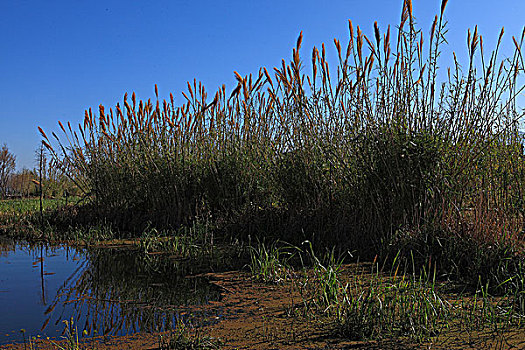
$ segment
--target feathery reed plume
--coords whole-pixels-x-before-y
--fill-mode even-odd
[[[522,41],[512,38],[517,52],[513,58],[499,61],[498,52],[504,31],[500,33],[497,45],[480,75],[474,60],[477,46],[484,61],[483,40],[476,27],[468,36],[469,69],[464,72],[454,53],[454,65],[447,70],[447,80],[438,79],[440,48],[446,41],[447,21],[443,18],[447,0],[441,1],[441,16],[435,16],[430,29],[429,50],[424,50],[423,32],[415,30],[411,0],[404,0],[397,36],[392,39],[389,26],[382,36],[376,21],[372,41],[348,20],[349,36],[345,56],[338,38],[333,41],[339,61],[331,73],[324,44],[311,52],[312,72],[303,74],[300,52],[304,35],[300,32],[290,61],[283,60],[274,70],[260,69],[258,74],[243,76],[234,70],[236,85],[229,94],[224,87],[209,95],[201,83],[188,82],[182,105],[176,107],[172,93],[169,100],[159,101],[158,89],[155,84],[156,103],[125,94],[122,102],[108,112],[100,105],[98,118],[89,108],[77,129],[58,124],[64,136],[53,141],[39,128],[46,145],[72,176],[82,183],[101,216],[128,230],[140,229],[148,223],[160,227],[178,227],[205,219],[239,234],[283,235],[288,240],[316,237],[327,241],[342,242],[356,249],[371,250],[386,244],[401,230],[415,230],[428,226],[492,237],[517,234],[525,214],[520,204],[525,172],[518,130],[519,120],[525,115],[516,108],[516,96],[524,91],[515,75],[523,73]],[[407,20],[411,30],[403,29]]]

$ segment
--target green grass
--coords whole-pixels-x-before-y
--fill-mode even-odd
[[[439,334],[448,321],[449,306],[433,288],[433,286],[410,277],[406,277],[392,283],[373,281],[370,285],[363,288],[350,289],[340,305],[341,309],[339,319],[339,331],[342,336],[354,340],[392,338],[403,336],[420,341],[426,341],[431,337]]]
[[[5,214],[18,214],[18,215],[35,213],[39,212],[40,208],[40,202],[39,198],[24,198],[20,199],[14,199],[0,200],[0,215]],[[64,199],[51,199],[45,198],[43,201],[43,210],[52,209],[56,209],[61,207],[65,205]]]
[[[351,340],[368,340],[405,339],[418,343],[439,342],[447,338],[448,334],[455,332],[488,332],[495,335],[513,329],[522,329],[525,325],[525,313],[517,307],[523,298],[511,292],[501,297],[491,295],[489,286],[479,284],[477,291],[450,295],[445,284],[436,280],[435,270],[430,274],[422,267],[417,274],[406,273],[410,268],[396,260],[390,272],[383,272],[378,264],[373,264],[371,271],[352,274],[348,277],[340,276],[341,263],[335,260],[322,266],[322,272],[331,271],[330,275],[326,273],[319,274],[314,266],[314,275],[303,283],[310,284],[310,293],[306,295],[305,300],[315,300],[314,307],[309,309],[310,315],[318,313],[327,317],[334,325],[333,332],[339,336]]]
[[[299,290],[302,299],[303,315],[309,319],[331,324],[334,334],[345,339],[359,341],[368,340],[406,339],[412,342],[423,343],[443,341],[451,332],[488,332],[495,335],[513,329],[520,329],[525,326],[525,314],[521,308],[523,297],[523,287],[509,287],[505,290],[490,287],[479,280],[476,289],[451,292],[450,285],[455,285],[454,281],[439,280],[437,266],[429,260],[426,265],[417,265],[414,259],[407,261],[399,251],[393,261],[387,260],[381,265],[374,261],[368,271],[367,264],[345,265],[342,258],[337,259],[334,250],[328,251],[321,259],[317,257],[310,242],[306,242],[306,249],[302,250],[296,248],[294,252],[303,263],[302,273],[288,273],[289,281],[294,289]],[[504,282],[518,285],[524,280],[519,273]],[[294,318],[298,316],[295,312],[297,305],[292,306]],[[277,262],[271,266],[281,266]]]
[[[111,238],[115,237],[115,231],[100,222],[93,222],[88,229],[81,229],[77,222],[73,225],[71,213],[78,210],[75,204],[80,201],[81,197],[70,197],[66,203],[65,199],[58,199],[44,198],[42,202],[42,215],[40,212],[40,198],[29,198],[0,200],[0,234],[14,238],[18,238],[26,240],[45,240],[52,241],[76,239],[76,240],[88,238],[85,233],[89,231],[89,240],[98,239],[102,237]]]
[[[266,283],[280,283],[286,280],[291,270],[291,268],[288,262],[292,257],[296,250],[292,247],[284,245],[277,241],[271,244],[267,244],[260,242],[254,247],[250,247],[250,262],[249,269],[254,279],[262,281]]]

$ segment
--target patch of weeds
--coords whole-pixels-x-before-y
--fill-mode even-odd
[[[23,339],[24,347],[25,350],[27,349],[31,350],[36,349],[36,343],[35,345],[36,340],[35,337],[29,337],[27,341],[29,342],[27,344],[25,335],[26,331],[25,329],[21,329],[20,331],[22,334]],[[28,345],[28,349],[27,347]]]
[[[80,350],[81,348],[78,334],[78,330],[76,326],[74,326],[73,317],[69,321],[67,320],[62,321],[65,325],[63,336],[64,342],[58,343],[52,341],[51,343],[59,350]],[[86,330],[83,334],[87,334]]]
[[[213,228],[206,223],[195,222],[190,226],[184,226],[177,230],[158,230],[155,228],[148,228],[143,231],[138,247],[146,253],[162,252],[166,252],[178,255],[184,257],[191,257],[200,254],[212,254],[217,242],[214,241]]]
[[[343,258],[336,259],[334,248],[324,258],[324,263],[315,255],[313,247],[310,241],[306,241],[302,244],[307,244],[309,249],[307,251],[309,258],[313,264],[313,272],[314,276],[313,281],[313,287],[315,296],[314,299],[318,304],[320,306],[327,309],[338,304],[345,290],[345,287],[339,279],[339,275],[343,262]]]
[[[222,341],[218,338],[214,338],[200,333],[199,330],[188,326],[181,321],[178,321],[176,329],[167,335],[159,337],[159,350],[193,350],[202,349],[211,350],[220,349],[222,345]]]
[[[291,269],[288,263],[293,254],[289,252],[290,247],[280,247],[278,241],[270,245],[267,245],[263,243],[258,243],[256,247],[251,247],[250,252],[250,263],[249,267],[252,275],[255,279],[268,283],[279,283],[286,280],[288,271]]]
[[[211,253],[214,247],[205,245],[197,236],[190,234],[192,233],[191,229],[182,229],[176,232],[168,231],[159,231],[155,228],[144,231],[138,245],[140,250],[146,254],[161,253],[169,253],[181,258],[190,258]]]
[[[53,233],[53,227],[49,225],[49,230],[50,232],[49,237],[53,237],[53,235],[55,239],[63,238],[67,238],[72,239],[77,242],[93,242],[107,240],[115,238],[118,234],[112,229],[111,225],[100,224],[92,226],[80,227],[73,228],[66,232],[63,237],[59,237],[58,235]]]
[[[440,281],[447,281],[447,288],[451,291],[462,293],[478,294],[481,286],[488,288],[485,292],[490,295],[503,298],[513,306],[515,312],[525,314],[525,254],[514,242],[499,241],[491,242],[485,242],[474,239],[464,234],[457,234],[440,229],[424,228],[411,232],[398,232],[395,240],[386,251],[387,255],[397,249],[397,257],[407,262],[411,260],[412,273],[417,273],[416,266],[424,266],[428,261],[432,261],[437,270],[437,275]]]
[[[488,291],[491,289],[488,284],[483,286],[480,282],[478,289],[474,295],[468,295],[462,296],[454,303],[456,324],[462,331],[472,332],[471,331],[488,331],[494,333],[501,333],[502,331],[514,328],[522,328],[525,324],[525,315],[516,308],[516,296],[510,293],[502,297],[495,297],[490,295]]]
[[[488,332],[498,334],[512,328],[521,328],[525,323],[525,315],[519,310],[522,294],[511,288],[506,295],[498,297],[491,296],[489,291],[497,289],[479,279],[478,287],[474,293],[449,296],[450,300],[445,299],[444,294],[438,291],[436,285],[436,266],[432,268],[422,267],[417,274],[408,274],[406,265],[403,273],[398,275],[400,264],[398,255],[394,260],[390,274],[385,275],[374,262],[372,273],[355,277],[355,281],[345,287],[342,300],[335,302],[338,309],[336,322],[338,332],[343,336],[353,340],[376,339],[389,339],[405,337],[420,343],[437,339],[445,329],[458,329],[462,332]],[[505,283],[522,283],[522,276],[516,276]],[[414,259],[409,269],[415,270]]]
[[[519,314],[523,318],[525,318],[525,258],[516,258],[512,259],[506,259],[501,262],[501,269],[507,272],[508,277],[499,284],[495,289],[500,289],[505,291],[505,296],[504,300],[507,300],[507,304],[511,307],[515,313]]]
[[[340,334],[353,340],[393,338],[393,337],[406,336],[417,341],[424,341],[438,334],[447,324],[450,312],[450,305],[436,291],[434,283],[423,277],[409,276],[405,275],[397,276],[397,269],[393,276],[389,278],[381,275],[378,268],[371,276],[368,284],[356,282],[346,287],[343,301],[339,303],[338,327]],[[361,280],[368,276],[360,276]]]

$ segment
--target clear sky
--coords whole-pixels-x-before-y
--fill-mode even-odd
[[[0,145],[5,143],[17,157],[17,168],[34,168],[34,153],[40,141],[37,125],[48,131],[58,130],[57,121],[71,121],[74,125],[82,121],[85,109],[103,104],[108,108],[121,101],[125,92],[136,91],[138,99],[154,98],[154,84],[158,84],[160,99],[167,98],[171,91],[179,103],[184,102],[180,91],[185,91],[187,81],[195,78],[204,83],[210,95],[224,83],[229,90],[235,86],[234,69],[242,74],[256,73],[261,66],[272,68],[279,65],[282,58],[289,60],[298,35],[303,30],[302,58],[308,63],[312,47],[327,43],[329,57],[335,57],[334,37],[345,43],[348,39],[348,18],[361,27],[366,35],[372,38],[374,20],[384,31],[389,23],[394,27],[399,20],[403,0],[331,0],[327,1],[297,0],[160,1],[82,1],[76,0],[16,1],[0,0]],[[449,53],[454,50],[464,59],[466,50],[466,31],[477,24],[484,39],[486,52],[494,46],[501,27],[505,26],[503,56],[511,54],[513,35],[519,37],[525,24],[525,0],[450,0],[445,14],[449,22]],[[441,0],[413,0],[413,10],[419,25],[427,35],[433,16],[439,12]],[[450,62],[445,59],[442,66]]]

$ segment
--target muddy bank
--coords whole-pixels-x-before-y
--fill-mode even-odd
[[[205,274],[221,291],[221,301],[213,301],[205,305],[181,307],[181,314],[206,314],[210,316],[205,325],[196,327],[187,333],[188,338],[197,337],[205,337],[222,349],[404,349],[408,348],[419,349],[525,349],[525,333],[523,329],[489,330],[482,332],[467,332],[456,329],[452,326],[427,343],[418,344],[405,339],[384,339],[380,341],[348,341],[337,336],[334,323],[328,318],[308,312],[308,303],[297,284],[288,281],[280,285],[269,285],[250,280],[248,273],[237,271],[221,273],[209,273]],[[168,340],[169,334],[165,333],[140,333],[128,336],[89,339],[80,346],[84,349],[161,349],[161,337]],[[55,345],[46,340],[38,340],[35,346],[39,349],[56,349]],[[351,276],[356,266],[346,264],[343,268],[343,275]],[[27,344],[3,346],[3,349],[27,349]]]

